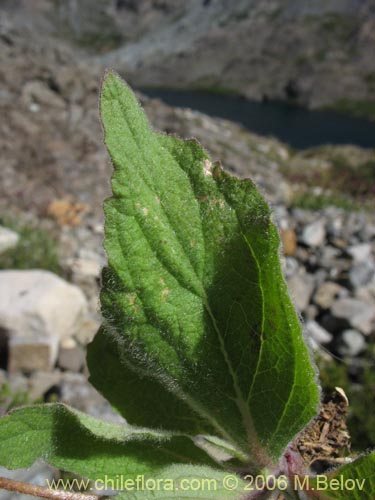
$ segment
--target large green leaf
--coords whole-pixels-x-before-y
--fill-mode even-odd
[[[150,430],[121,425],[116,425],[101,421],[60,404],[29,406],[15,410],[0,420],[0,464],[10,469],[30,467],[39,458],[58,468],[72,472],[91,479],[115,478],[119,475],[123,475],[127,478],[135,477],[140,474],[155,474],[163,468],[174,463],[216,465],[204,452],[196,447],[191,439],[182,435],[176,436]]]
[[[239,180],[226,174],[218,164],[213,165],[207,154],[196,141],[185,141],[153,132],[133,93],[114,73],[108,73],[104,81],[101,99],[101,110],[106,142],[115,170],[112,180],[113,197],[105,202],[106,224],[105,244],[110,266],[103,275],[102,307],[107,329],[116,341],[129,370],[140,376],[154,380],[190,407],[189,416],[194,412],[225,439],[236,443],[261,466],[276,462],[287,444],[315,414],[319,397],[315,376],[301,332],[301,327],[289,297],[279,264],[279,239],[268,207],[251,180]],[[136,412],[128,410],[136,424]],[[193,419],[192,431],[197,427]]]
[[[313,498],[317,498],[321,500],[329,500],[333,499],[342,500],[374,500],[375,496],[375,452],[358,459],[327,474],[318,476],[309,480],[309,495]]]
[[[207,467],[196,467],[175,465],[165,469],[158,476],[159,483],[157,485],[154,480],[149,483],[149,489],[146,488],[147,483],[142,484],[144,490],[133,491],[129,490],[116,496],[116,500],[151,500],[154,498],[168,500],[180,500],[184,499],[195,500],[240,500],[246,498],[251,498],[248,490],[249,486],[240,478],[230,474]]]

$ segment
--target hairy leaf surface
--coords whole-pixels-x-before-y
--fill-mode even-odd
[[[101,393],[105,394],[108,400],[116,410],[130,421],[135,422],[140,426],[167,429],[171,431],[185,432],[193,434],[199,434],[208,433],[209,425],[183,401],[167,390],[158,379],[151,379],[130,369],[125,360],[121,358],[122,351],[121,346],[102,326],[93,341],[88,347],[87,360],[90,375],[89,380]]]
[[[250,497],[246,495],[246,483],[239,478],[235,479],[233,475],[207,467],[197,467],[176,465],[166,468],[158,477],[159,480],[159,489],[129,492],[123,492],[116,496],[116,500],[149,500],[153,498],[167,500],[181,500],[185,499],[192,500],[239,500]]]
[[[105,244],[110,264],[103,274],[102,305],[107,330],[118,343],[122,361],[138,378],[154,380],[189,407],[188,417],[196,415],[191,421],[191,432],[195,432],[198,422],[206,421],[208,434],[213,427],[221,437],[240,446],[259,465],[267,465],[277,461],[289,441],[315,414],[318,401],[318,390],[313,369],[302,337],[300,324],[290,301],[279,263],[279,238],[271,219],[270,210],[251,180],[239,180],[225,173],[218,164],[212,164],[207,154],[195,140],[186,141],[153,132],[132,91],[114,73],[107,73],[102,89],[101,110],[106,142],[115,170],[112,180],[113,196],[105,202],[106,224]],[[124,413],[131,423],[137,423],[137,411],[131,408],[128,415],[124,401]],[[154,397],[156,411],[158,393]]]
[[[25,407],[14,411],[0,420],[0,465],[13,469],[30,467],[36,460],[41,459],[53,466],[92,479],[114,478],[121,474],[129,478],[135,477],[139,474],[155,474],[163,468],[173,463],[217,465],[203,451],[196,447],[189,437],[181,436],[172,436],[165,433],[122,425],[117,425],[101,421],[60,404]]]
[[[358,459],[327,474],[327,481],[321,478],[320,482],[313,478],[310,482],[310,486],[313,492],[311,498],[318,498],[321,500],[329,500],[333,499],[342,500],[374,500],[375,496],[375,452],[365,456],[363,456]]]

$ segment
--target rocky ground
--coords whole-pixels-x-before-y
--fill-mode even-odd
[[[0,49],[3,61],[0,71],[0,114],[5,118],[0,125],[0,357],[0,412],[4,413],[11,407],[25,402],[60,400],[95,415],[111,419],[117,418],[103,399],[88,385],[85,363],[85,347],[92,338],[100,322],[98,299],[100,271],[106,260],[102,246],[103,234],[102,200],[109,195],[110,166],[102,141],[102,132],[98,117],[98,90],[103,67],[86,58],[49,34],[36,37],[35,32],[19,25],[12,16],[2,16],[0,26]],[[240,176],[252,176],[272,206],[283,244],[281,252],[285,274],[295,304],[304,322],[306,336],[317,356],[329,368],[335,366],[337,356],[350,384],[360,391],[365,387],[364,372],[374,366],[375,302],[375,226],[371,211],[353,211],[361,205],[373,209],[375,152],[353,148],[321,148],[303,153],[295,152],[277,140],[257,136],[232,123],[188,110],[170,108],[158,101],[139,96],[155,128],[200,139],[215,159],[220,159],[228,170]],[[307,197],[315,202],[314,210],[305,210]],[[52,251],[43,238],[53,242],[56,248],[56,256]],[[369,404],[374,404],[373,393],[365,394]],[[375,445],[369,442],[370,434],[366,434],[366,446]]]

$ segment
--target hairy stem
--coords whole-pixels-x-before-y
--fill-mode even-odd
[[[4,489],[6,490],[33,496],[55,500],[99,500],[105,498],[95,495],[88,495],[80,493],[60,490],[56,490],[43,486],[39,486],[14,480],[8,478],[0,477],[0,489]]]

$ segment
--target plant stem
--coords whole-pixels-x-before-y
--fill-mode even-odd
[[[8,478],[0,477],[0,489],[22,493],[28,495],[45,498],[53,500],[99,500],[105,497],[95,495],[87,495],[82,493],[58,490],[56,490],[43,486],[39,486],[14,480]]]

